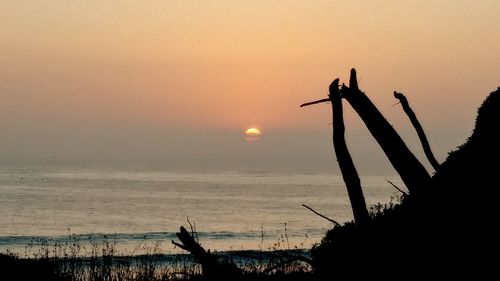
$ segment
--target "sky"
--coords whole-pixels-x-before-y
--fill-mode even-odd
[[[500,85],[500,2],[451,0],[429,1],[211,0],[87,1],[0,1],[0,167],[56,166],[113,167],[118,168],[199,171],[235,171],[338,172],[331,142],[331,111],[327,104],[300,109],[301,103],[326,97],[329,83],[337,77],[347,83],[350,68],[357,68],[360,88],[369,96],[417,155],[425,162],[416,135],[401,108],[394,106],[393,90],[405,93],[426,131],[439,161],[444,161],[448,152],[464,142],[473,128],[476,111],[483,99]],[[363,174],[393,173],[391,167],[363,124],[348,104],[344,103],[347,141],[355,162]],[[263,133],[258,141],[247,141],[243,133],[251,126],[259,127]]]

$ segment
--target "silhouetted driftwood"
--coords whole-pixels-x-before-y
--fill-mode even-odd
[[[333,129],[333,143],[335,151],[344,182],[345,182],[348,194],[352,207],[355,220],[357,224],[364,224],[368,221],[369,217],[359,177],[356,169],[347,147],[345,139],[345,128],[343,118],[343,110],[341,96],[339,90],[339,79],[335,79],[329,87],[329,95],[332,107]]]
[[[436,171],[439,169],[440,165],[436,159],[430,147],[428,140],[424,131],[422,127],[415,114],[409,105],[407,98],[401,93],[394,91],[394,97],[399,100],[405,113],[406,113],[416,131],[422,145],[425,154],[427,158],[432,166]]]
[[[232,263],[226,262],[219,262],[216,256],[208,252],[197,242],[195,240],[184,227],[180,226],[180,231],[175,234],[182,243],[178,243],[172,240],[172,243],[178,247],[191,253],[195,259],[202,267],[203,275],[210,277],[217,278],[228,278],[239,276],[242,272],[237,266]]]
[[[401,138],[376,107],[371,101],[358,87],[356,72],[353,68],[351,72],[349,87],[343,85],[341,89],[341,95],[348,101],[364,122],[371,133],[381,147],[395,169],[401,177],[411,194],[416,193],[418,189],[426,186],[430,182],[430,177],[424,167],[411,152]]]

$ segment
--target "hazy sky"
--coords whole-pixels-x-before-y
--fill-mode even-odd
[[[300,110],[298,104],[326,96],[328,85],[336,76],[346,81],[351,67],[357,67],[360,86],[405,138],[416,153],[422,155],[410,124],[400,107],[391,107],[395,102],[391,92],[398,90],[406,94],[427,132],[440,161],[444,160],[447,152],[463,142],[473,128],[475,113],[482,100],[500,84],[500,1],[363,1],[233,0],[69,1],[0,1],[0,165],[94,165],[152,167],[156,169],[338,171],[331,149],[331,111],[327,104]],[[348,142],[362,173],[381,173],[390,171],[386,161],[358,118],[345,102]],[[264,134],[259,142],[246,142],[242,132],[250,126],[259,126]]]

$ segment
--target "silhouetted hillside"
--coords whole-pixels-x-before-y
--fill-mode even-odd
[[[434,185],[439,185],[444,184],[441,188],[451,192],[452,190],[475,194],[482,196],[488,194],[482,193],[488,190],[488,186],[480,187],[477,183],[494,184],[498,185],[496,178],[496,174],[498,170],[500,158],[500,137],[499,133],[500,123],[500,88],[495,91],[491,93],[483,103],[478,112],[475,128],[471,136],[466,143],[459,147],[457,150],[450,153],[446,161],[442,164],[440,169],[433,178]],[[448,183],[457,183],[456,187]]]
[[[497,256],[498,240],[498,233],[495,229],[499,214],[497,192],[499,185],[500,138],[498,132],[500,117],[500,87],[486,99],[479,109],[474,130],[470,138],[447,158],[432,178],[430,184],[417,196],[403,196],[399,205],[376,206],[371,212],[372,220],[368,225],[363,227],[351,223],[331,229],[320,244],[313,248],[312,254],[316,265],[317,272],[323,276],[360,277],[367,275],[378,277],[427,277],[438,275],[447,277],[471,274],[476,277],[490,273],[496,270],[491,257]]]

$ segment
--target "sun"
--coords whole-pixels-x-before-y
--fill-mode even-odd
[[[251,142],[255,141],[259,141],[260,139],[261,133],[260,129],[259,129],[255,127],[249,127],[245,132],[245,137],[246,141]]]
[[[261,132],[258,128],[252,127],[250,128],[248,128],[245,132],[246,135],[260,135],[261,133]]]

